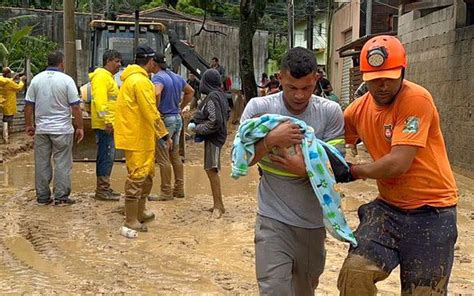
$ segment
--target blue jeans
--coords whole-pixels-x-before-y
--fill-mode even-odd
[[[110,176],[112,169],[115,156],[115,146],[114,141],[113,134],[109,134],[103,130],[98,129],[94,129],[96,137],[97,150],[96,169],[96,176],[101,177],[106,176]]]
[[[183,124],[181,116],[178,114],[174,115],[163,115],[163,120],[166,127],[169,133],[169,137],[172,139],[174,148],[173,149],[177,147],[179,145],[180,135],[180,134]],[[166,145],[164,141],[160,139],[159,142],[162,146]]]

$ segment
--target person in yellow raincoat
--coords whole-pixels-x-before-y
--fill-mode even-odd
[[[120,69],[122,58],[120,53],[115,50],[106,50],[103,55],[103,67],[97,69],[93,72],[89,74],[92,95],[91,108],[91,124],[96,136],[97,149],[96,166],[96,175],[97,179],[95,196],[94,197],[99,200],[109,200],[118,201],[120,198],[120,193],[113,191],[110,186],[110,178],[113,166],[115,155],[115,147],[113,135],[114,129],[113,127],[116,101],[119,91],[116,81],[114,80],[114,76]]]
[[[146,199],[152,189],[155,161],[155,144],[158,139],[163,139],[168,145],[172,144],[165,126],[157,110],[154,88],[153,84],[149,78],[149,73],[156,73],[159,68],[155,60],[156,54],[153,49],[145,45],[141,45],[136,48],[135,64],[129,65],[121,75],[122,85],[120,89],[116,105],[114,132],[115,148],[124,150],[128,175],[125,184],[125,226],[138,231],[147,231],[147,227],[143,223],[154,219],[154,214],[145,212]]]
[[[3,138],[6,144],[8,141],[8,131],[11,126],[14,116],[17,111],[17,98],[16,94],[21,91],[24,87],[26,79],[26,76],[13,76],[13,72],[11,71],[9,67],[5,67],[2,71],[3,77],[0,77],[0,105],[3,110]]]

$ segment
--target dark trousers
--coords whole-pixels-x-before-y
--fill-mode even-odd
[[[454,258],[454,246],[457,239],[456,212],[456,207],[438,208],[427,206],[412,210],[403,210],[388,204],[378,199],[360,207],[358,211],[360,225],[355,233],[358,243],[356,248],[351,247],[347,258],[342,268],[339,276],[338,285],[342,295],[351,295],[356,292],[360,295],[372,295],[376,292],[375,283],[386,278],[399,264],[401,268],[401,279],[402,295],[418,295],[428,291],[430,295],[446,295]]]
[[[96,137],[97,150],[96,171],[96,175],[99,177],[110,176],[112,169],[115,156],[115,146],[114,141],[113,134],[109,134],[103,130],[98,129],[94,129]]]

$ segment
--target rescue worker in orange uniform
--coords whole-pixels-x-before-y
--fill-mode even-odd
[[[118,201],[120,198],[120,193],[114,191],[110,186],[110,178],[113,166],[115,155],[115,147],[113,135],[114,130],[113,126],[114,122],[116,101],[119,91],[114,75],[119,71],[122,58],[120,53],[115,50],[106,50],[103,55],[103,67],[98,68],[93,72],[89,74],[92,95],[91,108],[91,124],[96,136],[97,149],[96,168],[97,184],[96,186],[95,199],[102,200],[109,200]]]
[[[345,177],[345,181],[368,178],[377,180],[379,196],[373,201],[358,208],[360,223],[355,234],[358,242],[358,247],[351,247],[339,274],[338,285],[341,295],[377,295],[376,283],[387,278],[392,271],[400,264],[401,295],[448,295],[447,288],[454,258],[454,248],[457,237],[456,210],[458,195],[454,177],[450,166],[440,125],[440,118],[432,97],[427,89],[404,79],[407,60],[404,47],[396,37],[382,35],[371,39],[363,46],[360,56],[360,69],[369,91],[351,104],[344,112],[346,144],[355,144],[358,139],[362,140],[374,161],[367,164],[353,165]]]
[[[169,145],[171,145],[167,130],[157,110],[154,85],[149,78],[149,74],[158,72],[159,67],[155,60],[156,54],[153,49],[145,45],[141,45],[136,48],[135,64],[129,65],[121,75],[122,85],[120,89],[116,105],[114,132],[115,148],[124,150],[128,175],[125,185],[125,227],[139,231],[147,231],[147,226],[143,223],[153,220],[156,215],[145,212],[146,200],[152,188],[155,162],[155,144],[157,140],[162,139]]]

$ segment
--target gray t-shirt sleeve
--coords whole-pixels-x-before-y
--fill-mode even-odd
[[[328,115],[327,127],[324,132],[323,141],[327,142],[336,139],[344,139],[344,118],[342,110],[339,105],[333,104],[329,110]]]
[[[252,98],[248,103],[245,108],[241,116],[240,123],[242,123],[246,120],[252,118],[256,115],[260,113],[262,113],[262,112],[258,110],[262,109],[260,107],[259,100],[262,100],[259,98]]]

